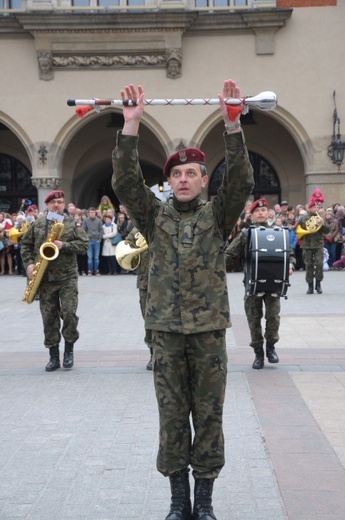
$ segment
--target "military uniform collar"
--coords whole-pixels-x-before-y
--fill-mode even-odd
[[[186,202],[178,201],[176,197],[174,196],[173,195],[172,203],[173,207],[177,210],[181,212],[185,212],[196,209],[203,204],[203,199],[199,196],[198,196],[190,201]]]

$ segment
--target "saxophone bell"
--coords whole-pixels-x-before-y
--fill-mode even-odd
[[[54,243],[50,242],[46,242],[41,245],[40,250],[40,254],[43,259],[49,261],[55,260],[59,254],[59,250],[57,246]]]

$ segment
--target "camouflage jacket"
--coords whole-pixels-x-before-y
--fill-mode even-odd
[[[239,257],[243,259],[243,263],[244,271],[246,271],[246,262],[247,246],[248,230],[246,229],[237,235],[224,252],[226,268],[231,269]],[[294,270],[296,262],[295,254],[293,249],[290,245],[290,264],[289,268]],[[267,222],[259,225],[256,227],[263,226],[267,228],[271,227]]]
[[[316,249],[324,247],[324,239],[323,234],[327,234],[329,230],[329,226],[326,222],[317,232],[308,234],[303,236],[301,246],[302,249]],[[305,215],[302,215],[298,222],[298,224],[304,229],[306,229],[306,222],[312,217],[317,216],[313,213],[309,212]]]
[[[78,276],[77,261],[77,254],[84,253],[88,250],[89,244],[89,239],[82,228],[77,228],[75,220],[71,217],[66,215],[63,221],[65,228],[63,234],[59,239],[64,244],[56,259],[49,262],[49,265],[44,276],[44,280],[49,281],[61,281]],[[26,269],[28,265],[37,263],[40,247],[46,240],[48,233],[48,222],[46,217],[40,217],[31,225],[29,229],[23,236],[21,240],[21,254]]]
[[[189,202],[180,202],[174,197],[169,203],[158,200],[150,189],[145,185],[139,163],[137,145],[138,137],[124,136],[119,131],[117,139],[117,144],[112,156],[113,168],[112,186],[119,200],[123,203],[137,228],[141,230],[149,245],[150,260],[145,327],[149,329],[188,334],[222,329],[231,326],[223,250],[227,239],[241,213],[253,187],[253,174],[241,132],[231,135],[225,133],[226,157],[226,172],[216,197],[209,203],[198,197]]]

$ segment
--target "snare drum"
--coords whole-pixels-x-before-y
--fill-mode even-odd
[[[246,263],[246,276],[245,280],[246,292],[248,296],[252,296],[262,293],[275,293],[279,296],[285,297],[289,286],[290,242],[288,229],[277,227],[271,228],[251,226],[248,231]]]

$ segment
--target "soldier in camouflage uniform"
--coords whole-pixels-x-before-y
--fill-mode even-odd
[[[244,301],[245,311],[250,331],[251,339],[250,346],[254,349],[255,357],[252,367],[254,369],[262,369],[264,366],[264,351],[263,347],[264,339],[262,331],[261,322],[263,315],[263,305],[265,305],[265,315],[266,325],[265,329],[266,347],[266,354],[267,358],[270,363],[279,363],[279,358],[275,349],[275,343],[279,340],[280,310],[280,295],[268,293],[249,295],[245,292]],[[247,244],[248,230],[245,230],[235,237],[225,252],[226,267],[230,270],[238,258],[245,258],[247,251]],[[266,199],[262,198],[255,201],[250,208],[252,225],[270,227],[267,221],[268,217],[268,205]],[[295,255],[293,250],[290,246],[290,267],[289,274],[292,275],[295,263]]]
[[[127,86],[122,91],[124,126],[117,136],[116,148],[113,153],[113,171],[112,186],[119,200],[124,203],[133,222],[143,234],[149,245],[150,261],[145,323],[147,328],[152,330],[154,381],[160,420],[160,440],[157,461],[157,470],[169,478],[172,495],[170,510],[166,520],[191,520],[191,504],[188,472],[191,465],[195,479],[193,520],[215,520],[212,505],[213,483],[224,464],[224,442],[222,426],[222,414],[225,392],[227,361],[225,338],[226,328],[230,326],[230,318],[223,250],[227,239],[236,222],[253,187],[253,174],[239,121],[240,111],[229,113],[223,98],[240,97],[240,90],[232,80],[226,80],[223,87],[223,95],[219,95],[221,113],[226,127],[224,138],[226,150],[226,172],[217,195],[210,203],[201,199],[201,192],[208,180],[203,151],[195,148],[184,149],[172,155],[164,165],[164,173],[174,193],[172,200],[168,202],[158,200],[144,182],[138,159],[138,131],[144,108],[142,87]],[[193,439],[190,415],[194,426]]]
[[[140,253],[140,261],[139,265],[137,269],[137,287],[139,290],[139,300],[142,316],[145,321],[146,305],[148,286],[149,255],[148,249]],[[150,351],[150,357],[149,361],[146,366],[146,370],[152,370],[152,357],[153,353],[152,342],[152,331],[145,328],[145,336],[144,340],[148,347]],[[135,236],[139,231],[135,226],[126,237],[126,241],[130,242],[131,244],[135,245],[136,241]]]
[[[313,294],[314,290],[314,277],[315,279],[315,289],[318,294],[322,294],[321,282],[323,279],[323,271],[324,255],[323,251],[324,245],[324,239],[323,234],[329,232],[329,226],[325,220],[317,214],[318,206],[317,201],[312,197],[308,206],[308,211],[306,215],[302,215],[298,223],[298,224],[302,229],[306,229],[306,224],[309,219],[314,218],[321,225],[318,231],[304,235],[302,239],[302,253],[306,271],[306,281],[308,285],[307,294]]]
[[[63,368],[72,368],[74,363],[73,351],[74,343],[79,339],[79,333],[77,329],[78,319],[76,314],[78,303],[78,279],[77,254],[87,253],[89,240],[84,230],[76,227],[76,221],[71,217],[63,213],[65,207],[64,192],[60,190],[55,190],[48,194],[45,200],[47,211],[60,215],[64,215],[63,222],[65,228],[61,237],[52,242],[59,248],[59,254],[56,259],[50,261],[39,288],[40,306],[44,329],[44,341],[45,347],[49,348],[50,358],[45,371],[53,371],[60,368],[59,345],[62,333],[65,341],[65,348],[63,362]],[[28,278],[32,278],[33,272],[39,253],[40,246],[45,242],[52,224],[52,220],[44,216],[35,221],[21,240],[21,252]],[[60,333],[61,319],[63,323],[62,329]]]

